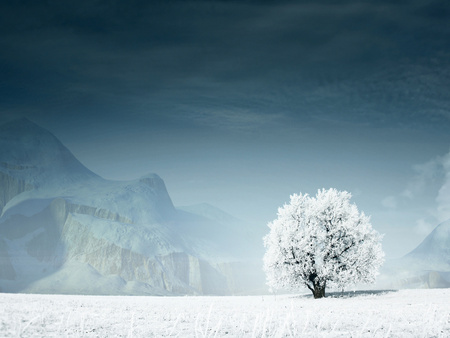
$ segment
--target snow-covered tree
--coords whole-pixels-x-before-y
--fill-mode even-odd
[[[268,224],[270,231],[264,238],[264,243],[267,251],[264,257],[264,267],[267,277],[268,285],[275,289],[295,289],[306,286],[313,294],[315,298],[325,297],[325,288],[329,286],[339,288],[357,283],[373,283],[384,258],[384,254],[381,247],[382,236],[372,228],[369,217],[359,211],[355,204],[350,203],[351,194],[345,191],[329,190],[322,189],[318,191],[316,197],[311,197],[307,194],[294,194],[290,196],[290,203],[278,209],[278,218]]]

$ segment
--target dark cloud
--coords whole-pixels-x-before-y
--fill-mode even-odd
[[[447,21],[450,6],[440,1],[198,1],[48,1],[44,4],[33,1],[3,2],[1,6],[0,67],[2,74],[0,98],[3,110],[24,109],[45,110],[47,114],[74,113],[100,116],[128,114],[139,116],[162,113],[176,118],[181,114],[196,114],[203,117],[195,120],[213,122],[221,110],[227,116],[248,113],[248,121],[256,114],[282,114],[329,121],[337,120],[414,127],[409,114],[415,114],[415,121],[431,123],[440,126],[449,124],[450,50],[447,41],[450,31]]]

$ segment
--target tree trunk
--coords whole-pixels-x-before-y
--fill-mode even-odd
[[[325,296],[325,288],[326,286],[324,282],[324,285],[321,285],[314,283],[314,289],[312,291],[313,295],[315,299],[322,298],[326,297]]]
[[[312,292],[315,299],[322,298],[326,297],[325,296],[326,280],[321,283],[320,280],[315,272],[310,274],[308,279],[312,284],[312,288],[309,283],[305,283],[308,289]]]

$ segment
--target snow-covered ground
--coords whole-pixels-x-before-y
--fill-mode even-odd
[[[168,336],[191,337],[366,337],[450,337],[450,289],[433,289],[429,290],[407,290],[377,293],[348,294],[343,297],[332,297],[316,300],[307,295],[212,297],[82,296],[15,294],[0,294],[0,337],[7,337],[140,337],[163,337]]]

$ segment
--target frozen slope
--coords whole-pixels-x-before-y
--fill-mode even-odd
[[[153,173],[133,181],[121,182],[105,180],[88,170],[50,133],[27,120],[19,120],[0,127],[0,205],[1,209],[0,228],[0,290],[12,292],[88,293],[95,294],[102,290],[101,294],[227,294],[245,291],[239,280],[236,267],[242,262],[248,264],[251,241],[237,233],[235,225],[228,222],[219,222],[207,217],[175,209],[162,179]]]

